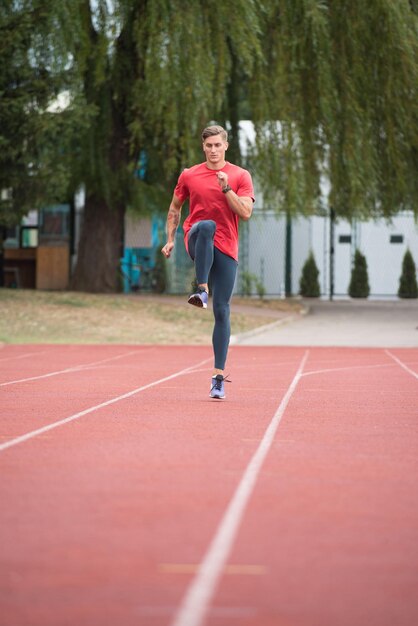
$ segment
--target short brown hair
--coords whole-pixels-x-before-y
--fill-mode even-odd
[[[220,134],[222,137],[224,141],[228,141],[228,134],[227,132],[222,126],[218,125],[213,125],[206,127],[202,132],[201,136],[202,140],[202,142],[204,142],[206,138]]]

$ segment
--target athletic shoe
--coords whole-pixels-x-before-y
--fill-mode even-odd
[[[212,384],[210,393],[210,397],[216,399],[225,399],[224,382],[232,382],[226,378],[228,377],[224,377],[220,374],[212,377]]]
[[[200,308],[207,308],[208,300],[208,294],[205,290],[198,288],[197,292],[189,296],[188,303],[192,305],[196,306]]]

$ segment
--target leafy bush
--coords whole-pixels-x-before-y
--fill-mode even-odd
[[[260,299],[263,299],[266,293],[266,290],[264,284],[260,278],[259,280],[256,276],[255,281],[255,285],[257,293]]]
[[[398,296],[401,298],[418,298],[418,288],[416,274],[416,266],[412,254],[408,248],[404,256],[402,266],[402,271],[399,282]]]
[[[251,296],[252,292],[254,276],[252,273],[245,271],[244,270],[241,274],[241,291],[243,296]]]
[[[318,279],[319,273],[315,260],[314,256],[312,251],[311,251],[302,269],[302,272],[300,280],[300,294],[304,297],[320,297],[320,288]]]
[[[253,295],[253,290],[256,291],[260,299],[263,299],[266,293],[265,287],[261,279],[260,279],[254,274],[247,271],[243,271],[240,276],[241,286],[241,295],[248,297]]]
[[[353,298],[366,298],[369,296],[370,290],[368,279],[368,271],[366,257],[357,249],[355,252],[354,263],[352,268],[350,284],[349,285],[349,295]]]

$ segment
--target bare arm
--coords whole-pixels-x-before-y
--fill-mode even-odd
[[[228,204],[232,211],[245,221],[250,219],[252,213],[253,207],[253,203],[252,198],[238,196],[232,189],[225,194]]]
[[[175,238],[176,232],[180,222],[181,209],[183,204],[177,196],[174,194],[168,210],[167,220],[166,225],[167,241],[161,250],[163,254],[166,258],[169,258],[174,247]]]
[[[239,217],[245,221],[250,219],[252,213],[253,207],[253,203],[252,198],[243,196],[239,196],[231,189],[225,193],[225,196],[229,206],[233,212],[237,214]],[[223,172],[218,172],[218,182],[223,190],[228,184],[228,176]]]

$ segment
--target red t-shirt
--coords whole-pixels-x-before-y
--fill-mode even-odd
[[[239,217],[230,209],[225,195],[222,191],[217,178],[217,172],[224,171],[228,176],[228,183],[237,195],[243,197],[250,197],[254,202],[254,192],[251,177],[248,171],[227,161],[222,170],[213,170],[208,168],[205,162],[184,170],[179,177],[174,193],[182,203],[189,197],[189,214],[183,224],[185,245],[188,250],[187,240],[190,228],[197,222],[203,220],[213,220],[217,225],[213,244],[222,252],[236,260],[238,259],[238,227]]]

